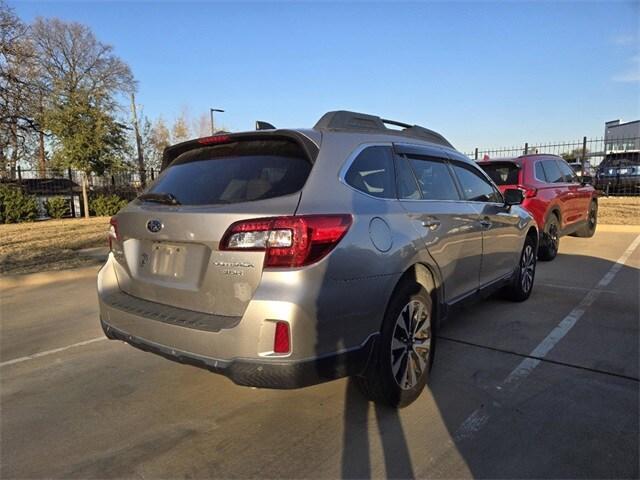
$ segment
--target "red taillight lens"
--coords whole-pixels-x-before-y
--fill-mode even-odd
[[[109,246],[110,252],[112,249],[112,244],[113,240],[119,241],[118,232],[118,223],[116,218],[112,217],[110,220],[110,224],[108,234]]]
[[[517,189],[518,188],[523,191],[525,199],[526,198],[532,198],[536,196],[537,194],[537,190],[536,188],[522,185],[518,185]]]
[[[237,222],[231,225],[223,237],[220,246],[221,250],[265,251],[265,267],[299,267],[315,263],[328,254],[346,234],[352,222],[352,215],[340,214],[338,215],[314,215],[279,217],[256,219]]]
[[[226,143],[230,141],[230,136],[228,135],[216,135],[214,136],[206,137],[198,139],[198,143],[204,145],[211,145],[215,144]]]
[[[280,321],[276,323],[276,328],[274,338],[274,353],[285,354],[290,352],[290,337],[289,324],[285,322]]]

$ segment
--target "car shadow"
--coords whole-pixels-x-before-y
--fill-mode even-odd
[[[532,297],[525,303],[509,302],[497,294],[455,312],[439,331],[438,348],[429,384],[417,402],[422,410],[435,404],[433,424],[442,424],[448,433],[448,447],[430,445],[428,438],[407,438],[415,432],[428,432],[428,427],[412,425],[415,419],[424,422],[425,416],[416,416],[417,409],[397,410],[370,403],[359,390],[353,378],[348,379],[345,390],[341,460],[341,478],[368,478],[380,476],[381,459],[373,458],[372,439],[377,433],[382,450],[386,478],[416,478],[449,472],[452,477],[466,476],[491,478],[576,477],[618,478],[638,476],[638,416],[640,401],[637,390],[638,369],[628,364],[639,365],[638,326],[631,316],[624,317],[625,326],[615,325],[615,317],[603,322],[614,328],[622,328],[627,333],[616,335],[602,331],[598,320],[584,314],[583,323],[547,354],[548,362],[542,363],[532,374],[533,382],[524,381],[515,389],[505,388],[505,379],[532,351],[589,293],[616,263],[591,256],[559,254],[554,263],[540,263]],[[615,278],[623,282],[638,282],[638,269],[621,265]],[[604,433],[583,440],[586,431],[607,431],[609,424],[624,425],[623,432],[616,439]],[[346,327],[341,336],[332,340],[342,349],[351,335]],[[573,287],[581,272],[591,272],[585,287]],[[638,309],[638,300],[626,299],[621,309]],[[318,329],[318,342],[326,353],[326,333]],[[346,298],[354,298],[371,293],[355,290],[346,291]],[[326,376],[332,367],[324,363],[318,369]],[[317,311],[327,299],[320,291]],[[600,301],[603,305],[620,300],[602,297]],[[441,452],[428,462],[424,460],[435,451]],[[557,286],[545,284],[552,276]],[[629,335],[629,329],[635,329],[635,335]],[[561,273],[547,274],[552,269]],[[425,455],[415,456],[421,449]]]

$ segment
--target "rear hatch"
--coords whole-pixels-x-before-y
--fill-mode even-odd
[[[175,148],[166,168],[148,190],[116,216],[117,236],[113,248],[119,285],[124,292],[142,299],[204,313],[229,316],[241,316],[259,283],[262,274],[264,251],[220,251],[219,244],[229,226],[235,222],[246,219],[294,214],[300,199],[301,190],[311,170],[318,149],[293,135],[247,135],[235,134],[208,138],[182,144]]]
[[[478,164],[494,182],[502,192],[509,188],[516,188],[521,182],[521,168],[518,163],[511,161],[492,161],[488,162],[479,162]]]

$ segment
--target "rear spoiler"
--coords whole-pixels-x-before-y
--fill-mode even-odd
[[[185,141],[165,148],[163,155],[161,167],[161,171],[171,164],[178,156],[192,149],[219,144],[224,144],[233,143],[241,141],[250,141],[276,139],[285,139],[294,141],[303,149],[311,163],[315,163],[320,148],[306,136],[294,130],[260,130],[251,132],[221,134]]]

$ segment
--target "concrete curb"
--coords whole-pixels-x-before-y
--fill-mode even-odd
[[[640,233],[640,225],[621,225],[601,224],[597,224],[596,235],[599,231],[602,232],[609,232],[630,233]]]

